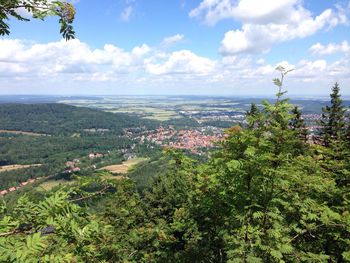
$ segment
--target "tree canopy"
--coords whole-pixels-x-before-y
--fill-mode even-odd
[[[8,20],[12,17],[20,21],[29,21],[30,19],[25,15],[23,15],[23,11],[28,12],[32,18],[42,20],[46,17],[51,16],[55,16],[59,17],[60,31],[62,35],[66,40],[73,39],[75,35],[72,24],[74,20],[75,14],[75,9],[73,5],[67,2],[62,1],[40,0],[0,0],[0,35],[4,36],[10,34],[10,28]]]

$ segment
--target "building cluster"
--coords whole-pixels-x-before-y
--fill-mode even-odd
[[[93,159],[100,158],[104,157],[104,154],[100,153],[91,153],[88,155],[89,159]]]
[[[171,147],[179,149],[187,149],[193,152],[198,152],[198,149],[203,148],[210,148],[215,146],[215,142],[220,141],[223,137],[222,131],[219,129],[209,130],[205,128],[201,128],[188,130],[175,130],[172,128],[165,129],[162,126],[157,129],[151,132],[144,134],[139,137],[141,144],[147,142],[151,142],[161,146],[167,147]]]
[[[67,169],[62,172],[65,173],[70,173],[79,172],[81,170],[78,166],[80,162],[80,160],[78,159],[74,159],[73,161],[69,161],[65,164]]]
[[[37,178],[33,178],[29,179],[26,181],[21,183],[17,186],[16,187],[12,187],[8,189],[0,191],[0,196],[3,196],[11,192],[13,192],[29,184],[33,183],[38,180],[42,179],[44,177],[39,177]]]
[[[198,147],[199,148],[210,148],[214,147],[215,142],[217,142],[221,140],[222,136],[220,135],[206,135],[196,130],[190,131],[192,130],[182,130],[177,134],[177,138],[178,139],[173,142],[172,141],[168,143],[168,146],[179,149],[188,149],[192,151],[193,152],[197,152]]]

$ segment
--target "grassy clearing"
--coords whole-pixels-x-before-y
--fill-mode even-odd
[[[122,164],[106,166],[99,169],[100,170],[105,170],[110,172],[113,174],[126,174],[132,166],[133,166],[141,162],[148,160],[147,158],[136,158],[134,159],[128,160],[122,163]],[[116,176],[111,176],[114,177]]]
[[[50,180],[42,183],[36,187],[37,190],[42,191],[49,191],[55,187],[57,186],[64,185],[72,184],[75,181],[69,181],[61,179],[59,180]]]
[[[33,164],[31,165],[12,165],[0,166],[0,172],[5,172],[15,170],[29,168],[34,167],[38,167],[42,165],[43,164]]]
[[[19,131],[13,130],[0,130],[0,133],[11,134],[23,135],[36,136],[51,136],[47,134],[34,133],[32,132]]]

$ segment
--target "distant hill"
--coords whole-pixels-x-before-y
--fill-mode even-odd
[[[159,122],[152,120],[143,119],[129,114],[117,113],[109,113],[94,109],[78,107],[62,104],[53,103],[43,104],[0,104],[0,130],[10,130],[21,131],[54,135],[71,135],[75,133],[84,133],[86,134],[100,132],[119,135],[123,133],[123,128],[130,128],[141,127],[154,128],[158,126]]]

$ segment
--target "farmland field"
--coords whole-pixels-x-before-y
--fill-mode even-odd
[[[106,110],[107,112],[118,113],[130,113],[135,114],[142,115],[144,118],[157,120],[162,121],[166,121],[172,119],[180,118],[181,116],[176,112],[172,110],[168,110],[164,109],[149,107],[123,107],[116,109],[112,109]]]
[[[33,164],[31,165],[12,165],[0,166],[0,172],[6,172],[14,170],[29,168],[34,167],[38,167],[42,165],[40,164]]]
[[[126,174],[131,167],[139,163],[147,160],[147,158],[136,158],[134,159],[128,160],[124,162],[121,164],[115,165],[111,165],[100,168],[99,170],[105,170],[110,172],[113,174]]]

